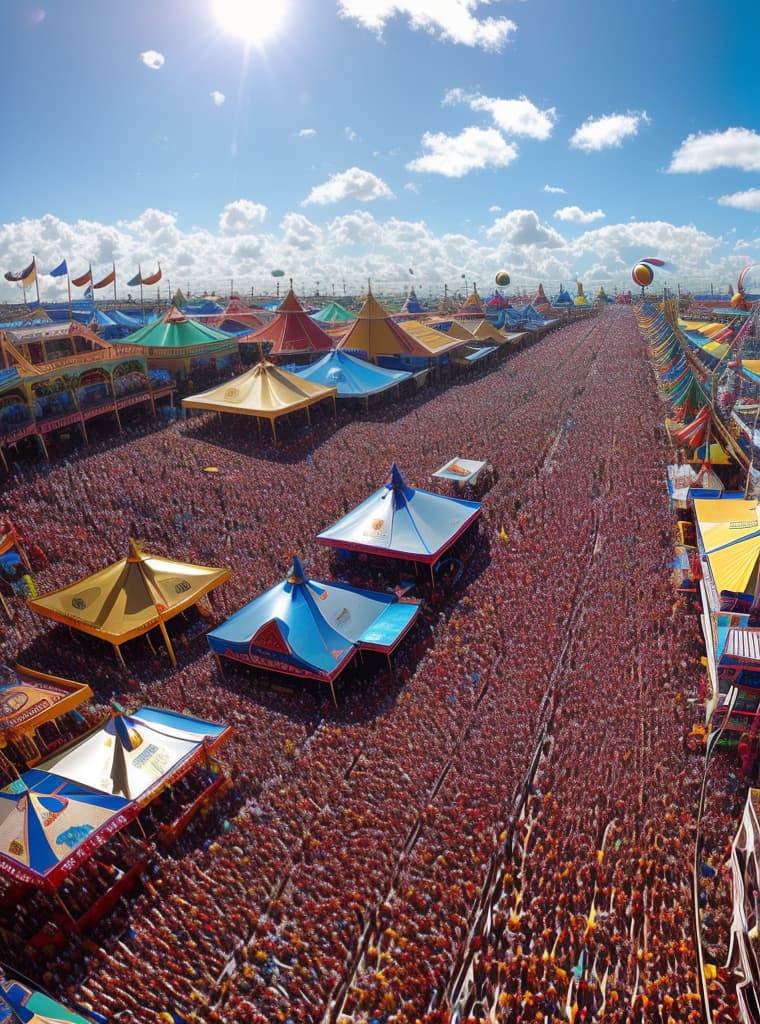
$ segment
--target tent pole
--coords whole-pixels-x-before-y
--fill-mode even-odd
[[[162,617],[159,614],[159,625],[173,666],[177,666],[177,660]]]
[[[334,707],[337,708],[338,704],[335,693],[334,684],[333,680],[330,680],[329,682],[332,699]]]
[[[119,645],[114,644],[113,647],[115,653],[118,661],[125,672],[127,667],[123,658]]]
[[[225,676],[223,667],[222,660],[218,652],[212,652],[217,665],[220,675],[224,678]]]
[[[73,924],[76,924],[76,920],[67,906],[64,902],[60,895],[57,889],[55,893],[55,898],[69,919]]]

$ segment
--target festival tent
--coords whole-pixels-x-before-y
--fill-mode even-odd
[[[551,305],[545,293],[542,283],[539,283],[538,291],[536,293],[531,302],[534,308],[542,312],[549,310]]]
[[[308,422],[310,418],[309,407],[329,398],[335,399],[338,390],[333,386],[326,386],[285,370],[264,359],[238,377],[205,391],[182,400],[183,407],[205,411],[215,411],[252,416],[270,421],[273,436],[276,436],[275,422],[277,418],[305,408]]]
[[[426,312],[424,308],[419,301],[413,286],[409,291],[408,295],[404,303],[399,312],[399,315],[418,315]]]
[[[57,718],[72,710],[92,696],[92,689],[86,684],[39,672],[18,665],[13,669],[0,663],[0,749],[21,736],[30,736],[44,723]]]
[[[718,594],[722,591],[753,594],[757,593],[760,564],[760,520],[757,499],[729,498],[715,499],[695,499],[693,503],[696,524],[701,547],[704,553],[705,574],[711,576]]]
[[[574,305],[573,300],[562,284],[561,283],[559,293],[553,304],[554,307],[569,307]]]
[[[409,321],[404,324],[404,330],[426,348],[430,356],[438,357],[462,348],[474,340],[471,334],[461,325],[452,320],[446,321],[446,327],[452,328],[448,331],[436,328],[431,322],[417,321]]]
[[[477,323],[473,321],[468,322],[468,329],[476,340],[483,341],[491,341],[499,345],[503,345],[509,342],[514,342],[523,336],[519,334],[506,334],[494,324],[489,321],[484,319]]]
[[[334,324],[341,324],[352,323],[358,316],[338,303],[331,301],[330,303],[312,315],[312,319],[325,323]]]
[[[510,306],[510,302],[496,289],[493,293],[484,300],[484,304],[487,309],[491,311],[506,308]]]
[[[578,279],[577,284],[577,294],[573,304],[577,307],[586,308],[590,306],[585,295],[582,282]]]
[[[389,656],[411,627],[420,610],[419,602],[398,599],[397,595],[358,589],[341,582],[327,582],[307,578],[298,558],[294,556],[286,579],[260,595],[207,636],[209,644],[214,654],[263,669],[328,683],[335,701],[333,682],[359,650],[379,651]]]
[[[418,341],[407,331],[406,327],[396,323],[388,312],[383,308],[370,291],[367,296],[355,321],[339,344],[337,348],[365,352],[369,361],[376,362],[380,356],[406,356],[430,359],[431,355],[429,349]]]
[[[93,1018],[83,1016],[70,1010],[56,1000],[15,980],[6,979],[0,982],[0,1024],[92,1024]],[[97,1019],[105,1021],[99,1014]]]
[[[459,316],[477,316],[481,318],[484,316],[484,308],[476,289],[475,285],[470,295],[456,313]]]
[[[30,769],[0,790],[0,872],[14,881],[53,891],[101,846],[137,816],[137,805],[121,796],[105,794],[87,785],[76,783],[39,769]]]
[[[232,294],[225,308],[222,313],[210,318],[209,323],[212,327],[224,330],[229,333],[236,333],[243,329],[250,331],[260,330],[264,325],[264,320],[236,294]],[[270,319],[267,313],[266,320]]]
[[[607,295],[603,286],[600,286],[595,299],[595,305],[603,305],[610,304],[612,301]]]
[[[320,354],[329,351],[332,347],[332,340],[307,312],[296,297],[291,287],[277,310],[277,315],[265,326],[259,330],[240,339],[240,344],[258,343],[271,345],[270,355],[291,357]]]
[[[192,564],[144,553],[135,541],[129,538],[130,554],[125,558],[75,583],[28,602],[29,607],[40,615],[110,642],[121,660],[120,645],[155,628],[161,630],[170,658],[177,663],[166,628],[166,622],[197,603],[208,593],[226,581],[232,572],[229,568],[218,568]]]
[[[175,352],[185,350],[206,349],[210,347],[216,350],[221,344],[229,346],[231,339],[226,333],[215,330],[190,318],[180,311],[178,307],[172,305],[165,315],[159,319],[146,325],[129,336],[128,344],[151,350]]]
[[[476,521],[482,511],[480,503],[453,498],[407,486],[398,468],[394,462],[388,482],[340,519],[317,536],[317,542],[340,549],[400,558],[433,566],[447,549]]]
[[[299,377],[329,387],[335,387],[337,398],[365,398],[385,391],[412,377],[411,371],[394,370],[378,366],[339,350],[335,348],[315,363],[296,370]]]
[[[210,757],[231,736],[231,727],[176,712],[144,706],[131,714],[116,712],[110,720],[78,742],[55,754],[39,767],[74,783],[89,786],[105,794],[120,794],[143,808],[154,799],[160,791],[174,784],[196,764],[207,763]]]

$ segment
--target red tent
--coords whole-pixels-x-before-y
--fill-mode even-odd
[[[307,313],[296,297],[291,287],[278,309],[275,317],[269,324],[252,334],[240,339],[240,344],[255,343],[271,343],[270,357],[324,354],[333,348],[333,340]]]

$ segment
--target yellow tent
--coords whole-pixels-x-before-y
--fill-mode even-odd
[[[378,356],[389,355],[404,355],[431,358],[432,352],[406,330],[413,322],[409,321],[402,325],[395,322],[387,311],[378,302],[370,291],[356,319],[337,348],[364,351],[370,361],[376,362]]]
[[[428,355],[437,356],[463,347],[474,340],[472,335],[458,324],[457,330],[449,333],[437,330],[424,321],[408,321],[403,325],[408,334],[424,346],[428,351]],[[466,336],[466,340],[461,337],[463,332]]]
[[[39,672],[16,665],[15,670],[0,663],[0,748],[18,736],[32,735],[39,726],[72,710],[92,695],[92,689],[87,684]]]
[[[718,499],[695,499],[693,504],[696,523],[703,543],[709,568],[718,593],[724,590],[739,593],[754,593],[758,583],[758,566],[760,562],[760,522],[757,499],[722,498]]]
[[[337,389],[312,382],[278,367],[265,359],[238,377],[201,393],[182,400],[182,405],[187,408],[232,413],[257,417],[269,420],[275,434],[275,420],[279,417],[305,408],[309,419],[309,407],[327,398],[335,399]]]
[[[468,329],[475,339],[482,341],[491,341],[499,345],[505,344],[510,338],[503,332],[494,325],[485,319],[477,323],[472,322]]]
[[[121,659],[119,648],[122,643],[147,633],[157,627],[161,630],[170,656],[174,662],[174,654],[166,629],[165,622],[195,604],[206,594],[226,581],[231,574],[231,569],[201,566],[143,553],[137,543],[130,538],[130,552],[129,556],[73,584],[27,602],[31,609],[41,615],[110,642]]]

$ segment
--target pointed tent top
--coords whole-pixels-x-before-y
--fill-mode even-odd
[[[187,317],[182,312],[178,306],[173,302],[170,308],[164,316],[162,320],[166,323],[183,323],[187,321]]]
[[[287,582],[292,585],[299,585],[304,583],[306,578],[304,571],[299,558],[294,554],[292,559],[292,563],[287,578]]]
[[[402,496],[407,499],[414,493],[414,489],[407,485],[397,464],[394,462],[391,468],[389,480],[386,486],[389,491],[393,491],[396,496]]]
[[[136,541],[130,537],[129,540],[129,554],[127,558],[127,561],[132,563],[145,561],[146,556]]]
[[[296,296],[292,286],[291,286],[283,300],[277,309],[277,312],[290,313],[302,313],[306,311]]]

